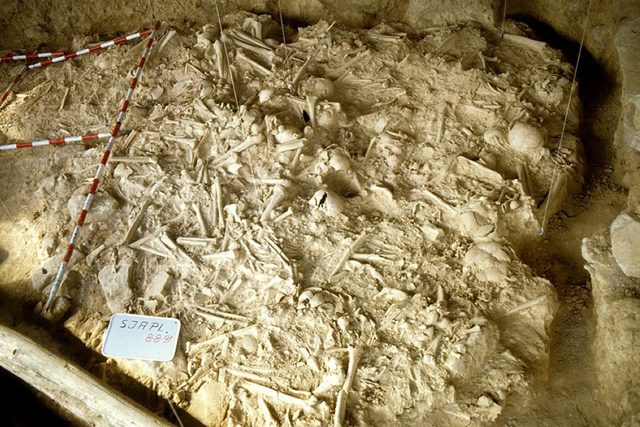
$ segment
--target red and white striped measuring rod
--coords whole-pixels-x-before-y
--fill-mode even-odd
[[[56,57],[64,55],[64,52],[49,52],[47,53],[40,53],[21,55],[10,56],[0,57],[0,62],[28,60],[43,58]]]
[[[29,69],[46,66],[55,63],[61,62],[92,52],[99,50],[131,40],[151,34],[154,30],[145,30],[140,32],[118,38],[95,46],[61,56],[56,57],[45,61],[36,63],[29,65]]]
[[[104,170],[108,161],[113,146],[125,116],[134,91],[150,50],[153,43],[156,31],[159,27],[160,23],[156,22],[154,29],[150,31],[150,36],[143,51],[142,55],[119,113],[99,166],[95,175],[91,186],[68,245],[66,253],[55,277],[49,297],[43,309],[48,310],[54,300],[62,281],[69,261],[71,257],[90,208]]]
[[[76,142],[89,140],[104,139],[110,137],[112,133],[100,133],[96,134],[77,136],[64,138],[43,140],[21,143],[5,145],[0,145],[0,151],[4,151],[9,150],[22,148],[35,147],[49,145],[58,145],[72,142]]]
[[[13,80],[9,85],[0,98],[0,107],[7,98],[13,87],[18,84],[18,83],[22,78],[24,74],[28,71],[28,67],[33,61],[28,60],[18,73]],[[45,44],[40,43],[42,44],[38,45],[34,51],[36,53],[40,51]]]

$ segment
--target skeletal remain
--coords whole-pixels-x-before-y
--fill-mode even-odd
[[[155,56],[156,56],[160,55],[170,40],[176,35],[176,31],[174,30],[170,30],[165,37],[163,41],[155,52]]]
[[[343,212],[344,208],[344,203],[341,197],[329,190],[318,190],[312,197],[309,202],[313,206],[317,208],[329,216],[335,216],[339,215]]]
[[[225,225],[225,218],[222,199],[222,191],[220,181],[218,177],[214,178],[215,198],[217,207],[218,229],[224,229]]]
[[[209,235],[209,231],[202,213],[199,206],[195,203],[192,206],[196,214],[197,218],[202,230],[203,235],[206,237],[210,236]]]
[[[113,163],[140,163],[157,164],[157,160],[153,158],[145,156],[126,156],[128,157],[111,156],[109,160]]]
[[[440,116],[439,114],[437,133],[435,143],[436,146],[439,147],[445,130],[445,125],[447,110],[447,106],[445,105],[441,111]]]
[[[544,146],[544,137],[542,132],[539,127],[533,125],[528,123],[516,122],[509,131],[509,142],[512,147],[519,152],[524,153],[529,153],[536,152]]]
[[[236,259],[238,255],[236,250],[230,250],[228,251],[220,252],[212,254],[202,255],[202,259],[209,261],[220,260],[232,260]]]
[[[527,196],[532,197],[533,193],[531,187],[531,182],[529,177],[528,168],[525,162],[517,165],[516,169],[517,169],[518,180],[520,181],[521,185],[521,191],[523,192],[523,196]]]
[[[58,109],[58,112],[61,112],[64,107],[66,100],[70,90],[71,89],[67,87],[61,101],[61,103]]]
[[[130,243],[134,236],[137,229],[142,221],[147,210],[153,201],[152,197],[159,186],[164,180],[163,178],[150,188],[147,193],[144,201],[140,210],[131,224],[128,230],[123,239],[122,244],[126,245]]]
[[[316,121],[316,104],[318,101],[318,97],[314,95],[307,95],[307,107],[309,115],[309,120],[311,123],[311,127],[315,128],[318,124]]]
[[[210,339],[190,346],[189,349],[189,354],[194,355],[200,351],[214,345],[221,344],[232,336],[237,336],[249,333],[253,333],[257,329],[257,325],[252,325],[242,328],[222,334],[216,337]],[[227,319],[230,320],[235,320],[233,319]]]
[[[175,251],[179,256],[188,261],[193,265],[196,266],[199,264],[185,251],[170,238],[166,232],[163,232],[160,236],[160,241],[166,245],[169,249]]]
[[[273,399],[277,402],[298,406],[306,412],[310,413],[315,411],[314,407],[317,403],[317,399],[313,396],[308,399],[301,399],[296,397],[253,382],[247,381],[238,381],[235,385],[235,387],[240,387],[250,392],[265,396]]]
[[[506,313],[505,312],[504,316],[508,316],[515,313],[525,309],[529,308],[538,304],[544,301],[548,296],[549,295],[543,295],[541,296],[533,299],[516,306],[511,309]]]
[[[559,211],[563,202],[566,198],[568,193],[568,174],[565,172],[560,172],[559,175],[554,182],[547,196],[541,205],[538,211],[538,215],[542,223],[541,227],[542,235],[546,232],[549,220],[554,215]]]
[[[279,144],[278,144],[276,148],[278,152],[284,152],[296,150],[300,149],[304,147],[306,142],[306,138],[301,138],[299,139],[293,140],[285,143]]]
[[[218,157],[213,161],[211,162],[211,166],[216,167],[223,163],[223,162],[236,154],[241,152],[247,149],[264,141],[265,139],[263,135],[252,135],[245,141],[232,148],[224,154]]]
[[[213,244],[217,243],[217,239],[213,238],[191,237],[178,237],[176,240],[177,243],[181,245],[186,245],[205,246],[209,244]]]
[[[358,345],[355,347],[349,347],[349,363],[346,377],[343,386],[338,395],[334,416],[334,427],[342,427],[346,413],[346,407],[348,396],[352,388],[352,386],[361,355],[362,348]]]
[[[216,54],[217,62],[218,73],[220,78],[228,83],[229,81],[229,74],[230,76],[229,70],[228,59],[225,53],[223,43],[219,40],[214,41],[214,49]]]
[[[458,210],[446,202],[440,197],[427,189],[424,188],[419,190],[414,190],[411,192],[417,196],[424,196],[434,204],[441,209],[451,215],[456,215]]]
[[[260,222],[264,222],[270,217],[271,213],[282,201],[286,195],[286,186],[278,184],[278,185],[274,186],[273,193],[267,206],[264,210],[260,218]]]
[[[357,237],[347,250],[342,256],[332,271],[329,276],[329,281],[332,281],[333,277],[340,272],[346,263],[349,259],[365,242],[368,237],[366,233],[362,233],[361,235]]]
[[[238,49],[237,58],[247,63],[262,74],[267,77],[271,75],[272,71],[265,67],[261,64],[254,60],[250,58],[240,49]]]
[[[293,215],[293,211],[290,206],[285,212],[276,218],[274,219],[274,223],[277,223],[282,221],[292,215]]]
[[[546,42],[537,41],[523,36],[508,34],[504,34],[503,39],[531,49],[542,53],[547,46]]]

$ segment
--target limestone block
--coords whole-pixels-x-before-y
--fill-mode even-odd
[[[628,214],[620,214],[611,225],[611,246],[613,255],[623,272],[630,277],[640,277],[640,221]]]

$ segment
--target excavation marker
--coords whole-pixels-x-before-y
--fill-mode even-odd
[[[61,62],[92,52],[129,41],[153,33],[155,30],[146,30],[126,36],[121,37],[95,46],[61,56],[55,57],[55,58],[29,65],[29,69],[46,66],[55,63]]]
[[[22,78],[24,74],[28,71],[28,67],[32,61],[27,61],[25,65],[24,65],[16,76],[4,92],[0,99],[0,107],[7,98],[12,89]],[[35,50],[36,53],[45,45],[40,43]]]
[[[4,151],[9,150],[23,148],[43,146],[50,145],[59,145],[71,142],[76,142],[90,140],[100,139],[104,139],[109,137],[112,135],[109,133],[100,133],[98,134],[86,135],[54,139],[42,140],[30,142],[6,145],[0,145],[0,151]]]
[[[119,113],[117,117],[116,123],[112,131],[102,158],[94,178],[76,225],[74,229],[65,255],[54,280],[50,294],[44,308],[45,310],[49,309],[54,299],[61,284],[68,263],[75,248],[75,246],[96,192],[103,172],[107,163],[116,138],[117,137],[139,78],[154,40],[155,34],[161,22],[156,22],[154,29],[150,31],[150,35],[126,96]]]
[[[64,55],[64,52],[51,52],[47,53],[39,53],[23,55],[10,56],[0,57],[0,62],[16,61],[25,60],[29,60],[43,58],[47,58],[60,56]]]

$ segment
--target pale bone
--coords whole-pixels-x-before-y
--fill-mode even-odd
[[[230,250],[228,251],[220,252],[212,254],[204,255],[203,254],[202,259],[209,261],[220,260],[233,260],[237,258],[237,254],[235,250]]]
[[[218,240],[213,238],[191,237],[178,237],[176,240],[178,244],[184,245],[188,245],[205,246],[209,244],[215,244]]]
[[[334,427],[342,427],[344,421],[348,396],[352,388],[352,386],[361,355],[361,349],[358,345],[355,347],[349,347],[349,363],[346,377],[343,386],[338,395],[334,416]]]
[[[222,162],[226,160],[232,156],[245,150],[253,146],[258,144],[264,140],[264,135],[255,135],[250,137],[245,141],[232,148],[228,151],[211,162],[211,166],[215,167],[219,166]]]
[[[189,352],[192,356],[201,350],[214,345],[222,343],[231,336],[241,335],[252,332],[257,328],[257,325],[250,325],[250,326],[232,331],[222,334],[218,336],[194,345],[190,346]]]
[[[420,196],[424,196],[434,204],[451,215],[457,215],[457,210],[452,206],[434,193],[427,189],[422,189],[418,190],[415,190],[411,192]]]
[[[229,34],[225,34],[224,37],[232,42],[238,47],[240,47],[255,53],[263,57],[272,64],[275,57],[275,54],[272,49],[261,41],[262,46],[253,43],[246,38],[251,38],[251,39],[255,40],[259,40],[255,38],[244,33],[238,32],[233,32],[233,30],[229,30]],[[237,37],[238,34],[248,37]]]
[[[286,185],[288,184],[288,180],[284,179],[274,178],[260,178],[248,177],[244,179],[249,183],[252,184],[279,185]]]
[[[318,97],[313,95],[307,95],[306,97],[308,112],[311,124],[314,129],[317,125],[316,118],[316,104],[318,100]]]
[[[218,220],[218,228],[224,229],[225,225],[224,212],[222,200],[222,191],[220,181],[217,176],[214,180],[214,185],[216,196],[216,201],[218,216],[217,214]]]
[[[272,71],[268,69],[261,64],[254,60],[250,58],[240,49],[238,49],[237,58],[244,61],[250,65],[256,70],[260,72],[262,74],[267,77],[271,75]]]
[[[200,225],[204,236],[207,237],[209,236],[209,231],[202,213],[200,207],[195,203],[192,205],[197,217],[198,221]]]
[[[250,35],[242,31],[233,29],[230,29],[227,31],[229,36],[235,40],[243,41],[242,42],[273,53],[273,49],[267,44],[260,39]]]
[[[542,220],[541,229],[543,236],[546,232],[550,218],[559,211],[568,193],[568,174],[564,172],[560,172],[548,194],[538,211],[538,213]]]
[[[342,269],[351,256],[363,245],[366,240],[368,236],[364,232],[359,236],[357,237],[347,250],[342,256],[332,271],[329,276],[330,283],[336,274],[337,275]]]
[[[248,323],[252,322],[252,319],[248,318],[248,317],[236,314],[218,310],[197,306],[193,306],[202,312],[208,313],[225,319]]]
[[[447,106],[445,105],[442,110],[439,116],[438,123],[437,133],[436,137],[435,144],[437,147],[439,146],[441,141],[444,134],[445,128],[446,115],[447,111]]]
[[[216,54],[219,77],[227,82],[229,78],[229,72],[228,59],[225,54],[222,42],[219,40],[214,41],[214,49]]]
[[[271,409],[264,399],[263,397],[259,397],[258,400],[259,405],[264,417],[266,425],[270,426],[279,427],[280,425],[279,421],[275,417]]]
[[[163,41],[155,52],[155,56],[156,56],[160,55],[170,40],[176,35],[176,31],[174,30],[170,30],[167,34]]]
[[[291,262],[278,245],[269,237],[265,236],[264,239],[274,252],[287,270],[292,278],[294,278],[294,274],[293,269],[291,265]]]
[[[394,261],[381,256],[377,254],[351,254],[351,258],[357,261],[363,262],[378,263],[390,265],[394,265]]]
[[[542,53],[547,46],[545,42],[538,41],[525,37],[516,35],[508,34],[504,34],[503,39],[507,40],[520,45],[531,49]]]
[[[292,215],[293,215],[293,211],[290,206],[285,212],[276,218],[274,219],[274,223],[277,223],[282,221]]]
[[[197,98],[195,99],[194,100],[194,106],[196,110],[210,119],[214,119],[218,117],[218,116],[207,107],[201,99]]]
[[[299,139],[298,139],[286,142],[287,143],[278,144],[276,148],[278,152],[282,153],[283,152],[291,151],[296,150],[303,148],[304,148],[306,142],[306,138],[301,138]]]
[[[85,259],[87,265],[91,267],[93,263],[103,250],[107,248],[107,247],[104,243],[100,245],[89,254],[87,256]]]
[[[169,255],[166,253],[147,245],[143,244],[142,244],[135,248],[137,249],[157,256],[159,256],[165,258],[169,258]]]
[[[130,243],[146,212],[148,208],[152,203],[153,201],[152,197],[159,186],[165,179],[162,179],[149,189],[142,206],[140,210],[136,216],[124,237],[122,243],[126,245]]]
[[[327,75],[328,78],[336,79],[340,79],[344,75],[348,68],[357,63],[361,61],[365,57],[369,55],[369,50],[364,50],[363,52],[359,52],[355,57],[345,63],[341,66],[335,69],[328,72]],[[366,45],[362,47],[366,49]]]
[[[70,90],[71,89],[67,87],[63,96],[62,99],[61,103],[58,109],[58,112],[61,112],[64,107],[66,100]]]
[[[278,402],[298,406],[308,413],[314,412],[314,406],[317,402],[314,398],[306,399],[301,399],[289,394],[283,393],[268,387],[248,381],[238,381],[235,385],[253,393],[262,395],[273,399]]]
[[[311,62],[312,57],[308,56],[307,60],[305,62],[298,71],[292,81],[291,85],[295,88],[302,75],[308,66]]]
[[[201,317],[207,320],[219,322],[228,322],[232,323],[235,322],[243,324],[246,324],[246,322],[233,319],[231,319],[219,316],[209,313],[198,310],[194,310],[195,313]]]
[[[543,295],[523,303],[513,308],[506,313],[505,312],[504,316],[508,316],[515,313],[525,309],[529,308],[538,304],[544,301],[547,297],[547,295]]]
[[[285,190],[286,186],[278,184],[273,189],[273,193],[268,204],[264,210],[260,218],[260,222],[266,221],[269,217],[271,213],[282,201],[286,197],[286,192]]]
[[[196,139],[183,137],[172,135],[166,135],[162,138],[168,141],[171,141],[181,143],[188,145],[191,149],[194,149],[197,142]]]
[[[166,232],[163,232],[160,236],[160,241],[172,250],[179,254],[182,258],[190,262],[192,265],[197,266],[197,262],[185,251],[179,246],[170,238]]]
[[[526,163],[522,163],[517,165],[516,169],[517,169],[518,180],[520,181],[523,194],[525,196],[533,197],[533,193],[531,187],[531,182],[529,176],[528,169]]]
[[[112,156],[109,160],[113,163],[138,163],[157,164],[157,160],[153,158],[145,156],[130,156],[124,157]]]

